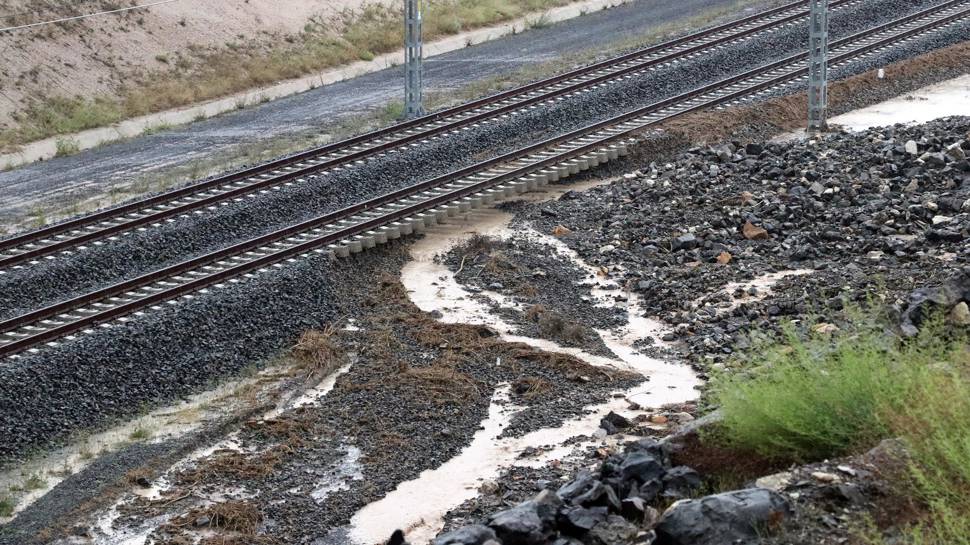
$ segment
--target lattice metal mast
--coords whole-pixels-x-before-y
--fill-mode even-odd
[[[808,120],[808,132],[815,133],[825,131],[827,127],[827,88],[828,68],[827,64],[828,56],[828,0],[810,0],[809,59]]]
[[[411,118],[423,115],[424,111],[422,100],[422,48],[421,25],[422,25],[420,0],[404,0],[405,6],[405,90],[404,113],[405,118]]]

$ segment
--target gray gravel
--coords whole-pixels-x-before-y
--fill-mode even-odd
[[[27,310],[62,300],[110,283],[225,246],[347,205],[349,194],[354,200],[375,196],[518,147],[536,139],[550,137],[638,106],[650,103],[800,49],[804,41],[804,30],[797,27],[744,43],[711,56],[680,63],[629,81],[526,113],[500,125],[485,125],[456,137],[444,137],[432,145],[372,161],[360,167],[335,174],[311,178],[309,183],[223,207],[217,212],[179,218],[159,228],[126,236],[121,240],[57,260],[39,270],[33,267],[16,270],[0,277],[0,319],[15,316]],[[918,1],[876,1],[840,12],[831,25],[833,37],[848,34],[873,23],[892,19],[923,6]]]
[[[334,123],[370,112],[401,96],[401,71],[400,67],[376,72],[182,127],[103,146],[68,157],[57,158],[0,174],[0,219],[28,213],[36,201],[46,203],[94,193],[107,193],[114,183],[125,183],[142,174],[163,171],[168,166],[185,165],[201,158],[230,151],[240,145],[260,143],[302,134],[327,132]],[[623,6],[429,58],[426,62],[424,82],[429,92],[449,92],[472,83],[557,59],[564,55],[607,49],[617,42],[635,37],[670,24],[681,24],[691,15],[708,9],[735,6],[735,0],[685,0],[675,3],[662,0],[637,0]]]

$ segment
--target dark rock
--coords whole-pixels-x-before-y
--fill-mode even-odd
[[[670,469],[663,477],[663,497],[673,499],[682,499],[687,497],[694,491],[700,488],[702,481],[701,477],[696,471],[689,467],[683,466],[679,466]]]
[[[641,484],[654,480],[662,478],[664,471],[663,465],[656,455],[652,454],[645,450],[640,451],[634,451],[627,455],[620,467],[621,476],[624,481],[633,480]]]
[[[470,526],[465,526],[442,535],[433,540],[432,545],[482,545],[490,539],[496,539],[496,533],[490,528],[483,525],[472,525]]]
[[[644,499],[646,501],[650,502],[654,501],[663,488],[663,482],[659,479],[652,479],[640,485],[637,489],[637,497]]]
[[[672,251],[696,249],[700,244],[698,240],[693,234],[688,233],[674,238],[671,242]]]
[[[753,488],[714,495],[695,500],[683,500],[676,503],[665,512],[656,528],[658,538],[657,543],[663,545],[722,545],[736,543],[755,543],[766,530],[770,530],[792,514],[789,504],[781,495],[767,489]]]
[[[965,269],[939,287],[930,287],[917,289],[910,294],[907,307],[901,314],[900,329],[905,336],[915,336],[919,331],[920,325],[935,312],[945,312],[961,301],[970,301],[970,270]]]
[[[622,517],[617,515],[611,515],[605,520],[595,525],[589,532],[584,541],[590,545],[629,545],[637,536],[639,532],[637,527]]]
[[[495,533],[498,539],[505,545],[538,545],[544,543],[552,536],[558,512],[562,505],[562,501],[556,494],[549,491],[543,491],[533,499],[507,510],[494,514],[489,521],[488,525]]]
[[[603,427],[603,423],[606,422],[610,424],[617,429],[625,429],[632,426],[632,422],[628,419],[612,411],[610,411],[606,416],[601,419],[601,427]]]
[[[573,501],[574,504],[587,507],[598,506],[604,506],[614,511],[619,512],[621,508],[620,501],[613,487],[600,481],[594,481],[591,487],[585,492],[576,497]]]
[[[577,506],[573,506],[563,510],[560,519],[564,531],[574,535],[581,535],[587,532],[600,522],[605,521],[608,515],[608,509],[605,507],[596,507],[588,508]]]

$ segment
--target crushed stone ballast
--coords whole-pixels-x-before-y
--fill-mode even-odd
[[[592,90],[639,74],[707,54],[722,48],[797,24],[803,24],[807,17],[806,1],[798,1],[629,53],[422,117],[240,171],[11,237],[0,241],[0,275],[8,268],[41,265],[57,256],[83,252],[88,246],[100,246],[133,231],[146,230],[190,213],[200,214],[225,204],[304,182],[307,176],[350,167],[355,163],[425,143],[431,139],[530,110],[540,105]],[[839,10],[859,4],[864,0],[835,0],[830,9]]]
[[[236,282],[311,253],[327,253],[339,259],[425,228],[449,217],[542,186],[625,155],[633,134],[680,115],[748,100],[775,89],[802,81],[807,77],[806,54],[798,54],[710,85],[456,171],[233,246],[41,309],[0,323],[0,356],[17,357],[18,352],[39,350],[46,344],[73,339],[73,335],[122,322],[164,304],[177,304],[178,299]],[[952,0],[831,43],[830,64],[835,67],[970,19],[970,0]]]

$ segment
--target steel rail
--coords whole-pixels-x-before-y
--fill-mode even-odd
[[[65,251],[191,212],[245,196],[310,175],[387,153],[391,150],[530,107],[556,98],[573,94],[680,58],[696,56],[700,52],[782,27],[807,16],[807,10],[798,9],[806,3],[802,0],[708,29],[441,111],[433,114],[277,160],[245,170],[94,213],[0,241],[0,271]],[[832,7],[836,9],[855,3],[860,0],[837,0]],[[338,155],[309,166],[298,166],[334,154]]]
[[[504,156],[355,205],[276,232],[127,281],[0,323],[0,357],[11,355],[40,344],[123,317],[148,307],[183,296],[298,256],[320,251],[328,246],[385,225],[485,191],[625,139],[646,128],[678,116],[734,102],[806,77],[808,69],[803,66],[806,54],[798,54],[756,69],[549,140],[528,146]],[[836,66],[970,17],[970,0],[951,0],[940,5],[833,42],[831,62]],[[450,182],[451,188],[433,193],[416,203],[407,202],[388,211],[368,216],[363,213],[385,207]],[[356,215],[364,219],[317,236],[306,234]],[[459,186],[456,180],[491,169],[494,174]],[[281,248],[266,250],[267,246],[294,239],[295,235],[311,236],[311,240],[294,242]],[[225,258],[238,259],[246,252],[256,255],[236,264],[226,263]],[[518,160],[527,163],[509,168],[499,168]],[[103,310],[83,309],[91,302]],[[558,146],[571,145],[566,151],[555,151]],[[184,279],[185,273],[193,273],[196,278]],[[152,288],[153,283],[171,286]],[[140,289],[149,291],[144,294],[132,293]],[[120,294],[129,299],[114,301]]]

